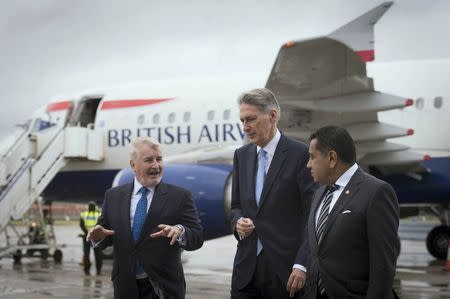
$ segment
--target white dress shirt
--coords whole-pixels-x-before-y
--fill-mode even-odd
[[[358,166],[355,162],[351,167],[340,176],[335,183],[338,187],[338,188],[340,188],[333,192],[333,196],[330,204],[329,211],[330,214],[337,201],[339,197],[358,168]],[[316,228],[320,212],[323,205],[323,198],[316,212],[315,218]]]
[[[135,177],[134,181],[134,185],[133,192],[131,197],[130,210],[130,226],[132,231],[134,220],[134,216],[137,206],[138,203],[141,197],[141,193],[139,191],[142,186],[142,185]],[[149,209],[152,202],[153,196],[155,192],[155,187],[148,187],[146,188],[150,191],[147,194],[147,215],[149,210]],[[177,239],[178,244],[184,247],[185,243],[184,235],[185,231],[185,227],[183,225],[177,224],[176,226],[181,230],[181,234]]]
[[[265,173],[267,174],[268,170],[273,159],[274,154],[277,146],[281,137],[281,134],[277,128],[276,134],[275,135],[267,145],[263,148],[266,153],[266,157],[267,161],[265,169]],[[261,148],[260,146],[257,146],[257,152],[258,156]]]
[[[131,197],[130,212],[130,227],[133,228],[134,218],[134,216],[138,202],[139,201],[141,197],[141,193],[139,191],[143,185],[135,178],[134,181],[134,187],[133,192]],[[153,197],[155,189],[155,187],[146,188],[150,191],[147,194],[147,215],[151,204]]]
[[[268,171],[271,163],[273,159],[275,151],[280,140],[281,136],[281,132],[277,129],[275,135],[263,149],[266,153],[267,162],[266,164],[265,171],[266,175]],[[302,271],[307,272],[307,270],[305,266],[298,264],[294,264],[293,267],[302,270]],[[257,153],[259,156],[259,154],[261,147],[257,145]]]

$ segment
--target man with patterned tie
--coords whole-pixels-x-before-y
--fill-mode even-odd
[[[278,103],[272,91],[263,88],[244,93],[239,99],[241,123],[250,143],[237,150],[234,154],[231,216],[232,231],[238,241],[238,245],[233,268],[231,292],[231,298],[278,298],[301,297],[301,290],[304,285],[308,252],[306,226],[311,199],[315,189],[315,185],[306,166],[308,159],[308,146],[283,135],[277,128],[280,112]]]
[[[181,250],[195,250],[201,247],[203,243],[203,232],[195,205],[190,192],[184,189],[162,182],[163,164],[161,146],[154,138],[139,137],[131,142],[130,164],[135,176],[133,183],[112,188],[106,192],[102,210],[102,214],[98,221],[98,225],[89,232],[87,239],[94,241],[100,248],[114,245],[114,259],[112,277],[114,288],[114,298],[133,298],[148,299],[185,298],[185,283],[181,259]]]
[[[397,258],[399,253],[399,239],[397,233],[399,221],[399,213],[398,202],[394,191],[390,185],[366,173],[357,166],[354,141],[344,128],[330,126],[319,129],[310,136],[309,160],[308,166],[315,181],[323,185],[315,193],[308,222],[308,237],[310,249],[307,284],[304,298],[313,299],[368,298],[388,299],[397,297],[392,288]]]

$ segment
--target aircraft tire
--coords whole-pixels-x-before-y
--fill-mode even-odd
[[[447,258],[448,242],[450,235],[450,226],[446,225],[441,225],[433,228],[428,234],[426,240],[426,245],[429,252],[432,256],[438,259],[444,260]]]
[[[15,254],[13,254],[13,257],[14,263],[20,263],[21,261],[22,256],[22,252],[21,250],[17,250]]]
[[[47,260],[49,256],[49,252],[48,249],[42,249],[41,248],[40,253],[41,260]]]
[[[60,263],[62,262],[63,254],[61,250],[57,249],[56,249],[53,254],[53,258],[55,262],[56,263]]]

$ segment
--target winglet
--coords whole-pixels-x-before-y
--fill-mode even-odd
[[[374,32],[373,28],[376,23],[392,5],[394,2],[385,2],[376,7],[338,29],[328,35],[331,38],[342,42],[354,50],[361,58],[361,59],[366,62],[375,60],[374,45]]]

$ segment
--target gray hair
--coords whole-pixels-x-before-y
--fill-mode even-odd
[[[281,111],[277,100],[275,96],[269,89],[265,88],[258,88],[244,93],[239,97],[238,101],[239,105],[245,104],[257,106],[260,111],[268,113],[273,109],[276,110],[278,118],[279,119]]]
[[[130,154],[130,159],[134,161],[138,158],[139,151],[140,147],[144,144],[147,145],[156,150],[161,150],[161,144],[155,139],[151,137],[138,137],[134,139],[133,139],[131,143]]]

